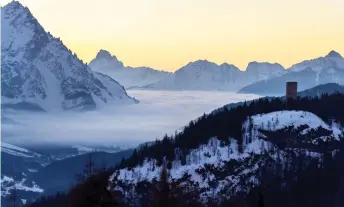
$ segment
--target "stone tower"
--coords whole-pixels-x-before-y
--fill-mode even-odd
[[[287,82],[286,85],[286,105],[288,108],[288,101],[293,100],[297,98],[297,82]]]

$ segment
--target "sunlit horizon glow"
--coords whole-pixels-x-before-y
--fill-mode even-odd
[[[344,0],[291,0],[287,1],[277,0],[248,0],[244,1],[230,0],[199,0],[195,1],[187,0],[164,1],[158,0],[99,0],[95,1],[69,0],[19,0],[23,5],[28,7],[44,28],[56,37],[60,37],[65,44],[82,59],[86,62],[92,60],[100,49],[104,49],[115,55],[127,66],[147,66],[157,69],[174,71],[191,61],[205,59],[219,64],[226,62],[233,64],[244,70],[249,62],[253,61],[270,62],[278,62],[287,68],[300,61],[326,55],[332,49],[344,55]],[[1,7],[5,5],[10,0],[0,0]]]

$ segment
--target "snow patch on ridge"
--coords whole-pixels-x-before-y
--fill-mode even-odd
[[[20,156],[29,158],[32,157],[40,157],[41,155],[30,151],[26,149],[10,144],[2,142],[1,145],[1,151],[15,156]]]
[[[296,128],[302,125],[306,125],[309,127],[302,133],[306,134],[310,129],[315,129],[321,127],[325,129],[333,131],[334,136],[338,141],[342,133],[341,126],[336,123],[332,123],[331,127],[320,118],[316,115],[310,112],[302,111],[276,111],[278,112],[273,112],[266,114],[259,114],[251,117],[253,124],[257,129],[270,130],[277,130],[282,129],[286,127],[292,126]],[[247,120],[244,125],[245,128],[247,128],[250,120]]]

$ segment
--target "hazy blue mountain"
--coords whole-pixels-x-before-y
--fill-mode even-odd
[[[325,84],[319,85],[310,89],[305,90],[298,93],[298,96],[301,97],[306,97],[306,96],[310,97],[314,97],[319,96],[323,94],[343,93],[344,93],[344,86],[336,83],[329,83]]]
[[[300,63],[293,65],[291,68],[287,69],[288,73],[277,77],[262,81],[255,82],[240,89],[238,93],[256,94],[263,95],[283,95],[285,92],[286,82],[290,81],[294,81],[298,82],[298,91],[302,91],[322,84],[331,83],[337,83],[343,85],[344,83],[344,58],[338,53],[332,50],[328,55],[311,60],[304,61]]]
[[[231,64],[225,63],[218,65],[215,63],[205,60],[197,60],[189,63],[178,70],[171,75],[156,83],[137,88],[139,89],[160,90],[209,90],[232,91],[236,91],[244,86],[260,80],[266,80],[272,77],[280,76],[286,72],[284,68],[280,64],[274,63],[274,64],[263,62],[253,62],[249,63],[245,71],[240,70],[239,68]]]
[[[122,85],[126,88],[139,87],[146,85],[155,83],[171,75],[171,73],[147,67],[134,67],[124,66],[123,62],[120,61],[116,56],[112,55],[106,50],[100,50],[94,59],[89,63],[89,67],[94,71],[107,75],[115,79]]]

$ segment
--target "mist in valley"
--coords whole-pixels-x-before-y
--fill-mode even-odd
[[[227,92],[203,91],[157,91],[129,90],[127,94],[140,100],[140,104],[107,106],[93,111],[83,112],[53,112],[39,113],[17,112],[6,112],[4,116],[16,123],[2,123],[2,138],[4,142],[22,145],[62,144],[71,145],[116,147],[118,146],[125,147],[132,147],[144,142],[151,141],[162,138],[166,134],[173,134],[181,129],[192,120],[200,116],[226,104],[257,98],[259,97],[255,95],[236,94]]]

